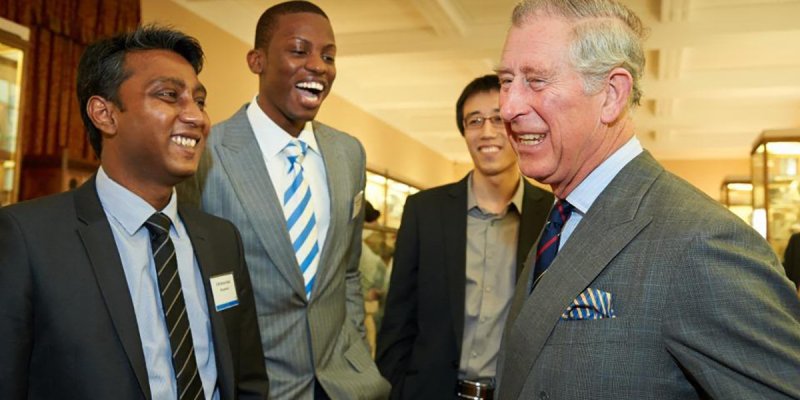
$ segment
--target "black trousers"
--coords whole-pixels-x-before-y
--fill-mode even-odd
[[[331,400],[330,398],[319,383],[315,379],[314,398],[316,400]]]

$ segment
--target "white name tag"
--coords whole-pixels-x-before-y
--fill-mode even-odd
[[[233,275],[232,273],[222,274],[210,278],[210,281],[215,308],[218,312],[237,306],[239,303]]]
[[[363,205],[364,195],[364,193],[365,192],[361,191],[354,197],[353,202],[353,206],[352,211],[351,220],[356,218],[359,214]]]

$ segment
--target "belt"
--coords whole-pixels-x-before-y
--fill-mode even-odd
[[[485,383],[468,380],[459,380],[457,383],[457,397],[461,399],[476,400],[492,400],[494,391],[494,383]]]

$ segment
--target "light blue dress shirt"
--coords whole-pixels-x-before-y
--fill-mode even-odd
[[[157,211],[147,202],[111,179],[101,167],[97,173],[96,185],[99,198],[110,224],[123,267],[135,314],[144,354],[152,398],[158,400],[177,399],[177,386],[173,369],[168,332],[157,283],[157,278],[148,231],[143,225],[148,218]],[[207,400],[218,400],[217,373],[210,321],[203,282],[190,239],[178,214],[176,196],[174,189],[169,204],[161,211],[169,217],[173,224],[170,230],[170,237],[174,244],[183,294],[189,319],[198,368]]]
[[[594,202],[623,167],[641,153],[643,149],[638,139],[634,136],[593,171],[568,195],[566,200],[575,207],[573,212],[564,227],[560,237],[559,250],[563,247],[579,223],[586,214]]]

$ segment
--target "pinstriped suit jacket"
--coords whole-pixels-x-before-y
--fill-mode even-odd
[[[317,276],[310,301],[306,299],[303,279],[291,244],[279,198],[271,181],[244,106],[229,119],[213,127],[196,177],[178,189],[184,201],[200,204],[204,211],[231,220],[241,232],[255,296],[265,361],[269,376],[271,397],[277,399],[313,399],[315,377],[332,399],[376,399],[388,396],[389,385],[380,375],[372,360],[363,335],[363,300],[360,289],[358,269],[363,221],[363,207],[355,218],[351,218],[355,197],[365,187],[365,152],[357,139],[320,123],[314,122],[315,135],[323,156],[331,202],[331,219],[326,241],[323,245]]]
[[[499,399],[681,399],[704,398],[731,399],[777,399],[800,398],[800,301],[773,251],[757,233],[709,197],[667,172],[646,151],[626,165],[597,199],[530,295],[532,259],[518,284],[505,331],[499,368]],[[615,319],[565,321],[559,316],[587,286],[612,293]]]

